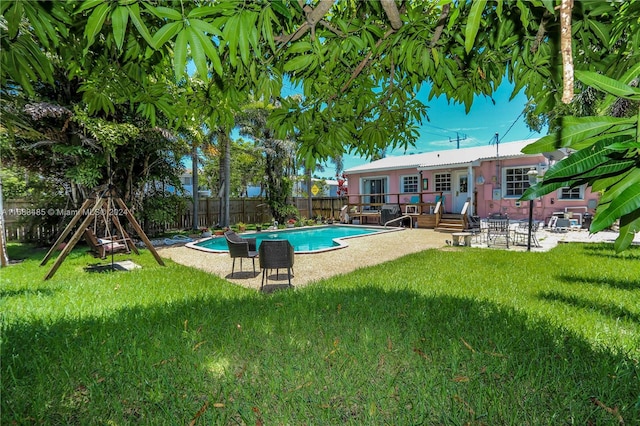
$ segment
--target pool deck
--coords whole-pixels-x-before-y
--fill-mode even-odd
[[[445,242],[451,239],[451,235],[427,229],[406,229],[402,231],[370,235],[346,240],[348,247],[336,250],[314,254],[296,254],[292,281],[293,287],[300,288],[322,279],[341,274],[350,272],[359,268],[376,265],[408,254],[430,249],[457,250],[465,250],[467,247],[451,247]],[[238,285],[259,290],[261,283],[261,274],[258,261],[256,258],[256,275],[252,271],[252,262],[248,259],[243,260],[243,271],[239,272],[239,258],[236,262],[236,277],[231,277],[232,260],[227,253],[208,253],[183,246],[179,247],[159,248],[160,255],[182,265],[197,268],[216,275]],[[554,233],[540,230],[537,235],[542,247],[533,247],[532,251],[548,251],[560,242],[597,242],[602,241],[611,242],[617,237],[617,233],[603,232],[590,236],[586,230],[563,233]],[[275,272],[269,275],[269,285],[263,290],[268,291],[287,286],[286,271],[281,271],[280,280],[276,280]],[[487,247],[486,243],[473,240],[472,247]],[[525,246],[510,246],[509,250],[514,251],[526,250]],[[640,234],[636,234],[636,240],[640,243]],[[505,247],[498,246],[490,249],[500,249]]]

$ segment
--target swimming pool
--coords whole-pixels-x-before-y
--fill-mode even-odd
[[[345,239],[369,235],[384,232],[391,232],[400,230],[402,228],[393,228],[387,229],[383,228],[367,227],[335,225],[329,225],[325,226],[319,226],[258,232],[249,234],[241,234],[242,237],[256,238],[257,247],[261,241],[268,239],[288,239],[293,246],[296,253],[314,253],[346,247],[347,245],[343,240]],[[187,244],[187,246],[195,249],[212,252],[227,252],[228,248],[224,237],[213,237],[208,239],[197,242]]]

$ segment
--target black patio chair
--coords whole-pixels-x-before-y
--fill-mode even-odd
[[[294,262],[294,249],[288,240],[279,239],[277,240],[263,240],[259,247],[259,263],[262,270],[262,275],[261,290],[266,280],[268,284],[268,270],[276,269],[277,279],[279,279],[279,269],[287,269],[289,287],[292,287],[291,280]]]
[[[231,230],[224,232],[230,256],[233,260],[231,277],[234,277],[235,263],[236,258],[240,258],[240,267],[242,272],[242,259],[247,258],[251,259],[253,263],[253,272],[255,277],[255,258],[258,257],[258,252],[256,249],[256,238],[243,238]]]

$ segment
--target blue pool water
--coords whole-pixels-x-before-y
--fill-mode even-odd
[[[274,231],[264,231],[240,236],[246,237],[257,238],[257,247],[264,239],[288,239],[293,246],[296,253],[305,253],[322,251],[334,249],[347,246],[339,240],[343,239],[389,231],[388,229],[332,225],[330,226],[320,226],[305,228],[299,228]],[[224,237],[217,237],[189,244],[190,247],[206,251],[223,252],[228,251],[226,241]]]

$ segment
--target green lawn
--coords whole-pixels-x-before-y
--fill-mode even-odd
[[[472,249],[449,251],[429,250],[292,291],[282,291],[267,295],[235,286],[217,277],[170,262],[164,268],[157,265],[149,252],[130,257],[144,268],[133,272],[87,273],[82,268],[96,260],[78,250],[72,253],[51,281],[41,281],[49,267],[38,267],[43,251],[1,272],[1,424],[225,424],[272,425],[276,424],[513,425],[640,425],[640,246],[616,255],[611,245],[563,245],[546,253],[517,253],[500,250]],[[12,257],[20,257],[21,246],[11,246]]]

